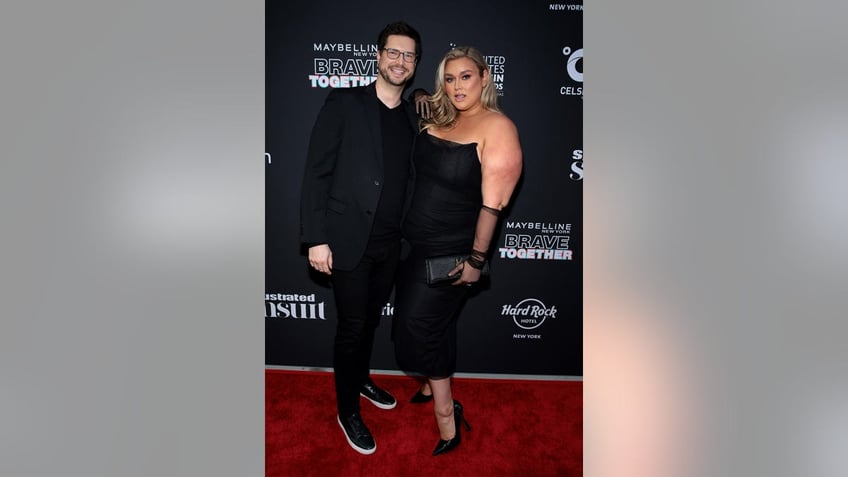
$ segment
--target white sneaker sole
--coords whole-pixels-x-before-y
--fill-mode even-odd
[[[354,444],[348,436],[341,422],[340,418],[337,414],[337,421],[339,424],[347,441],[352,448],[358,452],[362,454],[367,455],[373,454],[376,450],[376,442],[374,448],[370,449],[364,449],[359,447]]]

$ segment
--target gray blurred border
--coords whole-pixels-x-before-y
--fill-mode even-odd
[[[246,476],[264,474],[264,368],[262,308],[264,244],[264,4],[260,2],[84,2],[6,3],[0,16],[0,50],[3,60],[0,189],[3,220],[0,355],[0,476],[64,475],[113,476],[194,475]]]
[[[848,201],[848,97],[845,92],[847,35],[843,26],[848,6],[822,2],[588,2],[585,11],[585,104],[586,330],[585,429],[586,475],[736,475],[745,476],[844,475],[848,469],[840,452],[848,443],[844,423],[848,421],[845,326]]]

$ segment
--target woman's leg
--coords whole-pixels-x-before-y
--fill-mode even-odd
[[[424,379],[422,384],[420,388],[421,393],[425,395],[432,395],[432,393],[431,388],[429,383],[429,379]]]
[[[430,388],[434,398],[434,412],[441,439],[446,440],[452,439],[456,434],[456,424],[454,420],[454,404],[451,389],[451,381],[449,376],[445,378],[428,378]]]

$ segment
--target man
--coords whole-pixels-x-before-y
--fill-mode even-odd
[[[372,381],[369,372],[374,333],[391,292],[400,255],[400,224],[403,207],[411,182],[410,154],[417,126],[416,110],[402,98],[403,89],[414,73],[421,51],[420,34],[403,21],[386,25],[378,37],[376,58],[378,72],[376,81],[367,86],[333,90],[329,93],[314,125],[310,139],[301,195],[301,240],[308,248],[309,265],[319,272],[330,275],[338,314],[333,361],[339,423],[351,447],[363,454],[373,454],[377,445],[360,415],[359,396],[363,396],[383,410],[396,407],[396,399]]]

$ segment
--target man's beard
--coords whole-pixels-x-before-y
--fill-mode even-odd
[[[397,86],[403,86],[407,82],[410,77],[409,75],[405,76],[400,82],[396,82],[392,77],[389,72],[389,67],[387,66],[384,68],[380,68],[379,71],[381,77],[387,82],[392,85]]]

